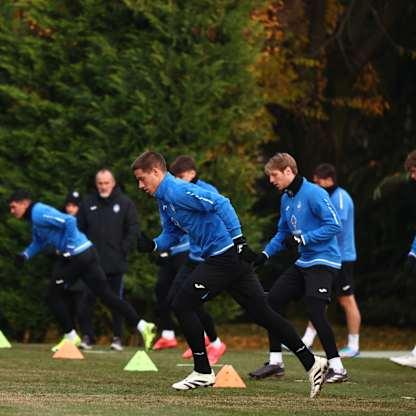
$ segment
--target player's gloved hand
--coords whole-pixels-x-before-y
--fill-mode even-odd
[[[408,255],[405,265],[405,269],[409,274],[416,275],[416,257],[411,255]]]
[[[267,255],[266,254],[262,252],[262,253],[257,254],[253,262],[253,267],[256,268],[260,267],[264,265],[268,259]]]
[[[256,253],[249,247],[244,236],[240,236],[233,240],[236,248],[237,252],[241,259],[249,263],[252,263],[256,257]]]
[[[153,252],[156,246],[155,242],[151,239],[145,234],[144,233],[140,233],[137,242],[137,250],[140,252],[146,252],[148,253]]]
[[[27,257],[22,253],[18,253],[20,254],[16,254],[14,260],[14,265],[18,268],[22,268],[27,260]]]
[[[285,240],[284,238],[284,243],[287,248],[289,249],[293,248],[297,248],[301,243],[302,245],[302,240],[300,236],[298,236],[290,234],[291,235],[286,236]]]

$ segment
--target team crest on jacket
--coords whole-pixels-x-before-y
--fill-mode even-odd
[[[119,204],[115,204],[113,207],[113,211],[116,213],[118,213],[120,210],[120,206]]]
[[[295,215],[292,215],[290,219],[290,222],[293,227],[296,228],[297,224],[297,220]]]

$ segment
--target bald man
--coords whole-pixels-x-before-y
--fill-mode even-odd
[[[118,297],[122,300],[124,289],[123,279],[128,267],[128,253],[136,248],[136,241],[139,233],[138,214],[134,204],[121,190],[117,184],[114,175],[109,169],[104,168],[97,171],[95,179],[96,191],[85,198],[82,203],[78,216],[79,227],[94,244],[98,252],[101,264],[111,288]],[[116,310],[112,310],[112,319],[113,339],[110,348],[119,352],[123,350],[122,338],[123,330],[123,322],[122,317]]]

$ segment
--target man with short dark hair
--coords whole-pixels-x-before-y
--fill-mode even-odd
[[[88,195],[83,199],[82,204],[77,216],[79,229],[84,232],[96,247],[100,260],[101,266],[105,273],[111,289],[118,298],[123,299],[124,291],[124,276],[128,269],[128,253],[135,249],[137,239],[139,232],[138,215],[135,205],[131,199],[121,191],[112,172],[106,168],[102,168],[96,174],[95,179],[96,191]],[[122,351],[123,317],[115,308],[112,312],[112,323],[113,337],[110,348],[116,351]],[[89,302],[94,303],[93,297]]]
[[[196,312],[200,305],[216,296],[223,291],[227,291],[251,315],[255,322],[267,328],[273,333],[282,338],[287,346],[293,351],[309,374],[311,386],[310,397],[315,397],[321,389],[327,369],[327,360],[313,355],[302,342],[289,322],[284,319],[267,305],[263,290],[251,267],[245,260],[252,261],[254,253],[250,250],[242,233],[238,217],[228,198],[201,188],[193,184],[175,178],[167,172],[166,163],[161,154],[148,151],[139,156],[131,165],[138,184],[138,188],[157,199],[162,219],[162,232],[156,239],[149,239],[142,235],[138,242],[138,249],[143,252],[162,251],[176,243],[186,232],[200,248],[201,257],[205,260],[197,265],[173,299],[172,305],[193,354],[195,369],[188,377],[172,385],[173,389],[182,390],[211,386],[215,383],[215,375],[209,363],[205,346],[203,328]]]
[[[139,318],[136,312],[130,304],[119,298],[111,291],[105,275],[99,263],[97,251],[83,233],[79,231],[75,218],[41,202],[33,202],[29,193],[24,190],[17,190],[8,199],[10,212],[15,218],[28,220],[32,227],[32,242],[24,251],[16,255],[15,262],[16,266],[21,267],[34,256],[46,247],[53,247],[59,255],[53,269],[47,295],[49,305],[63,329],[65,334],[62,340],[53,350],[58,350],[65,341],[70,341],[76,345],[80,344],[81,340],[75,330],[68,307],[63,300],[65,289],[75,283],[81,277],[92,292],[101,299],[104,304],[111,309],[115,309],[126,318],[130,324],[136,327],[142,334],[146,349],[150,348],[155,335],[155,325]]]
[[[205,309],[202,304],[198,309],[197,313],[206,334],[205,342],[210,365],[215,365],[226,351],[226,345],[218,336],[212,316]],[[170,171],[174,176],[187,182],[190,182],[208,191],[218,194],[218,190],[212,185],[202,180],[198,177],[196,164],[193,158],[187,155],[180,155],[174,160],[170,166]],[[171,290],[169,294],[170,299],[175,296],[182,286],[185,281],[197,266],[199,263],[205,261],[201,256],[201,248],[190,239],[189,244],[189,252],[187,261],[182,266],[178,272],[172,284]],[[183,354],[182,357],[187,359],[192,357],[192,351],[189,347]]]
[[[295,159],[287,153],[278,153],[269,160],[265,166],[265,172],[271,184],[283,193],[277,232],[254,261],[254,265],[258,267],[264,264],[269,257],[287,249],[297,248],[299,256],[294,265],[288,268],[275,282],[268,295],[268,304],[280,314],[291,300],[303,298],[310,318],[317,331],[331,368],[326,376],[326,382],[344,381],[347,377],[347,373],[338,354],[334,334],[326,316],[327,305],[330,301],[333,278],[341,266],[341,259],[336,238],[341,229],[340,221],[326,191],[299,175]],[[282,340],[277,333],[269,333],[270,345],[269,361],[263,366],[251,372],[250,376],[257,379],[284,374],[284,366],[281,346]]]
[[[354,222],[354,204],[352,199],[348,192],[337,184],[337,176],[335,167],[328,163],[323,163],[316,167],[313,176],[313,181],[328,192],[342,224],[342,229],[336,236],[341,255],[341,270],[334,275],[334,290],[338,301],[345,313],[348,332],[348,341],[346,346],[339,350],[340,357],[345,358],[351,358],[359,355],[359,334],[361,319],[360,312],[355,298],[354,291],[353,271],[355,262],[357,257],[355,245]],[[312,346],[316,332],[310,321],[302,339],[306,345]]]

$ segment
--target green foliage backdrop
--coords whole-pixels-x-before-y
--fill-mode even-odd
[[[254,35],[248,43],[244,32],[255,34],[256,29],[250,18],[250,4],[229,0],[219,1],[178,2],[161,0],[143,1],[68,0],[50,1],[6,1],[0,4],[0,165],[2,176],[0,192],[3,199],[16,187],[29,188],[38,199],[59,207],[68,189],[75,187],[86,193],[97,169],[103,166],[111,167],[126,191],[137,203],[142,228],[152,235],[160,232],[155,202],[138,193],[129,166],[136,156],[146,149],[154,149],[164,154],[168,161],[183,153],[194,155],[203,177],[214,182],[223,193],[231,197],[245,224],[252,224],[253,185],[259,170],[250,162],[266,136],[257,123],[264,118],[262,102],[249,69],[258,51]],[[5,204],[2,211],[0,247],[6,254],[0,258],[1,278],[0,305],[20,337],[26,329],[26,337],[41,338],[52,319],[42,302],[51,264],[40,256],[22,271],[15,270],[10,258],[30,240],[29,227],[9,218]],[[141,313],[151,318],[154,305],[152,301],[155,267],[145,256],[134,254],[127,282],[129,297]],[[214,305],[214,312],[229,317],[235,316],[238,310],[232,303],[221,300]],[[255,236],[256,227],[252,225],[246,231]]]
[[[68,188],[78,187],[83,193],[91,189],[94,172],[105,164],[114,170],[120,183],[137,204],[143,229],[152,235],[159,233],[159,222],[154,200],[138,193],[128,165],[145,149],[157,149],[170,161],[182,152],[196,157],[202,175],[233,200],[251,244],[258,249],[275,232],[279,198],[262,173],[263,162],[277,151],[287,151],[296,158],[302,174],[309,178],[316,164],[329,161],[337,166],[340,184],[351,193],[356,203],[358,261],[356,269],[357,296],[365,323],[415,325],[415,279],[401,268],[415,231],[415,185],[407,182],[402,163],[407,153],[416,147],[416,77],[416,9],[412,0],[394,1],[294,0],[209,0],[187,1],[163,0],[3,0],[0,4],[0,188],[2,201],[16,186],[30,188],[37,198],[60,207]],[[53,320],[42,302],[51,262],[40,256],[20,273],[12,266],[12,255],[24,247],[30,237],[27,225],[11,219],[3,202],[0,214],[0,306],[18,338],[41,339]],[[156,270],[153,259],[134,253],[127,281],[129,296],[141,313],[151,318],[154,304],[152,293]],[[287,253],[275,257],[260,273],[266,287],[270,285],[293,258]],[[219,319],[235,318],[240,313],[233,302],[221,298],[210,306]],[[100,321],[106,322],[109,313],[99,309]]]

